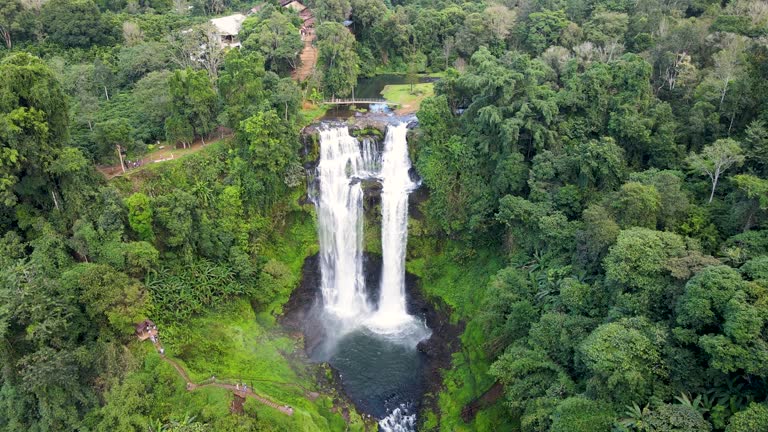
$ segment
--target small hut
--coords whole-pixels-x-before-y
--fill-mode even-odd
[[[135,325],[136,330],[136,334],[139,340],[143,341],[151,338],[156,339],[158,333],[157,331],[157,327],[154,322],[146,318],[145,320]]]

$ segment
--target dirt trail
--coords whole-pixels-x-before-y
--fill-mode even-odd
[[[223,388],[231,391],[242,398],[253,398],[265,405],[269,406],[282,412],[287,415],[292,416],[294,411],[293,408],[287,405],[280,405],[275,402],[257,394],[251,389],[245,389],[242,386],[215,382],[215,377],[212,382],[201,384],[197,384],[192,381],[184,368],[175,361],[165,356],[159,341],[155,340],[153,344],[163,360],[172,366],[184,380],[188,391],[193,391],[199,388],[206,387],[214,387]]]
[[[299,81],[303,81],[311,76],[315,70],[315,66],[317,63],[317,48],[311,43],[315,40],[314,33],[311,40],[304,40],[304,48],[301,52],[301,66],[293,71],[293,79]]]
[[[317,63],[318,51],[314,44],[316,37],[314,25],[315,20],[311,9],[305,9],[301,14],[304,21],[301,31],[301,36],[304,46],[300,55],[301,65],[296,69],[294,69],[291,75],[293,79],[301,82],[313,75]]]
[[[143,156],[139,160],[133,161],[126,161],[126,174],[139,167],[152,163],[162,162],[195,153],[204,148],[221,140],[231,138],[234,134],[229,130],[213,139],[209,137],[204,146],[203,140],[198,138],[193,144],[186,148],[177,148],[173,145],[167,144],[161,149],[154,151]],[[96,168],[108,179],[118,176],[123,174],[121,166],[118,164],[111,166],[100,166]]]

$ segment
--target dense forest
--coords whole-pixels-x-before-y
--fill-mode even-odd
[[[419,125],[409,136],[414,164],[428,193],[411,225],[407,270],[421,277],[424,293],[447,304],[453,321],[465,324],[460,347],[429,412],[420,417],[420,430],[768,432],[768,13],[768,4],[759,0],[308,0],[316,19],[317,71],[302,83],[290,78],[302,48],[302,18],[277,2],[215,0],[2,0],[0,7],[0,357],[0,431],[109,431],[365,430],[359,413],[339,414],[332,395],[311,402],[279,386],[270,389],[301,412],[286,420],[248,400],[242,416],[230,415],[225,394],[212,388],[189,393],[175,371],[149,345],[136,342],[134,325],[149,317],[160,326],[168,353],[184,361],[198,381],[226,372],[233,380],[255,371],[267,378],[312,387],[316,376],[289,363],[296,341],[278,332],[275,320],[300,278],[302,261],[317,250],[313,207],[303,199],[307,187],[300,130],[323,110],[312,103],[352,93],[359,78],[384,73],[440,76],[417,114]],[[107,179],[95,167],[119,164],[166,146],[185,148],[199,143],[204,148],[193,154]],[[208,20],[236,12],[249,13],[240,32],[241,48],[222,49]],[[469,418],[461,410],[497,384],[504,392]]]

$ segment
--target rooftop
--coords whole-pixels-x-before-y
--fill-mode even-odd
[[[300,12],[304,11],[307,7],[300,2],[295,0],[284,5],[284,7],[292,9],[296,11],[296,12]]]
[[[219,18],[211,19],[211,23],[217,30],[220,35],[225,36],[233,36],[238,34],[243,22],[246,18],[246,16],[240,13],[228,16]]]

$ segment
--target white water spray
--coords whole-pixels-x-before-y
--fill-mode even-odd
[[[380,177],[382,181],[381,203],[382,219],[381,233],[382,237],[382,256],[383,262],[378,310],[368,323],[372,330],[389,333],[399,333],[405,325],[413,322],[414,318],[407,313],[405,289],[405,258],[407,242],[408,210],[408,196],[418,185],[411,180],[409,173],[411,167],[406,140],[407,130],[406,124],[388,127],[383,149]]]
[[[416,414],[409,414],[408,407],[403,403],[399,408],[395,408],[388,416],[379,421],[379,429],[383,432],[410,432],[415,431],[416,423]]]
[[[411,180],[409,173],[411,168],[406,141],[407,129],[405,124],[388,127],[382,152],[374,139],[365,139],[361,142],[349,135],[347,127],[330,128],[320,133],[321,154],[318,168],[320,196],[318,202],[318,228],[320,243],[321,286],[325,309],[333,319],[326,321],[338,338],[356,329],[394,343],[414,348],[418,342],[429,337],[431,333],[423,322],[408,314],[405,290],[405,261],[408,219],[408,196],[418,185]],[[368,302],[363,271],[363,199],[362,180],[380,180],[382,184],[381,200],[382,220],[382,271],[378,308],[373,314]],[[387,432],[407,432],[415,430],[416,413],[409,413],[407,405],[400,405],[379,422],[380,429]]]
[[[321,287],[326,310],[341,318],[351,318],[368,311],[362,263],[362,246],[363,228],[362,205],[363,193],[359,179],[360,174],[366,171],[358,140],[349,135],[347,127],[324,130],[320,132],[320,160],[318,166],[320,189],[320,196],[318,208],[318,229],[320,245]]]

